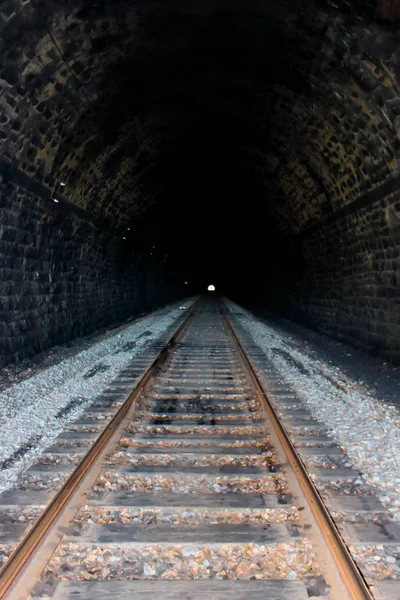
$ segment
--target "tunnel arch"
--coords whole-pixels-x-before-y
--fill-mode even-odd
[[[197,0],[164,2],[98,0],[94,2],[33,0],[20,4],[12,0],[1,4],[0,130],[2,276],[0,342],[2,365],[167,301],[203,289],[210,276],[221,283],[221,290],[244,301],[265,303],[322,331],[397,361],[400,357],[399,266],[400,203],[399,199],[400,59],[397,5],[389,0],[352,1],[308,0],[264,3]],[[194,273],[185,287],[185,273]]]

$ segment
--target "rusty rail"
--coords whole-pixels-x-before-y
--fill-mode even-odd
[[[27,563],[35,559],[35,554],[42,542],[78,489],[96,462],[107,452],[110,442],[144,388],[155,374],[167,357],[168,353],[187,326],[196,309],[198,298],[189,310],[183,321],[164,346],[154,360],[123,404],[67,479],[60,489],[49,503],[33,526],[22,539],[0,571],[0,598],[4,598],[14,583],[20,576]]]
[[[96,477],[98,465],[107,452],[112,449],[114,440],[122,427],[125,419],[134,409],[136,400],[154,376],[167,357],[170,350],[189,322],[197,306],[197,300],[188,312],[184,320],[154,360],[134,389],[57,493],[43,512],[32,528],[21,541],[0,572],[0,598],[20,597],[12,594],[22,580],[24,589],[33,587],[35,581],[25,582],[25,576],[30,564],[38,563],[35,574],[39,574],[47,556],[39,555],[42,548],[47,548],[44,555],[50,551],[44,543],[49,534],[56,530],[62,536],[62,514],[68,520],[66,513],[69,506],[74,510],[73,499],[82,495],[82,489],[90,490],[90,477]],[[335,597],[341,600],[372,600],[373,596],[350,554],[303,463],[267,396],[227,315],[222,311],[223,321],[233,344],[251,381],[271,424],[277,446],[296,481],[297,486],[308,512],[313,518],[313,522],[326,551],[330,581]]]
[[[304,465],[290,438],[275,411],[254,370],[231,323],[223,308],[221,311],[224,322],[229,334],[250,377],[270,421],[279,444],[291,469],[295,476],[302,493],[303,498],[315,520],[316,524],[323,539],[332,562],[329,566],[332,582],[341,582],[351,600],[374,600],[370,590],[342,538],[319,493]]]

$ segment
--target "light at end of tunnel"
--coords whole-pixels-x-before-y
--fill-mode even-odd
[[[213,285],[209,285],[207,289],[209,290],[207,291],[215,291],[215,286]]]
[[[126,229],[129,231],[132,229],[129,227]]]
[[[188,281],[185,281],[184,284],[187,285],[188,285]]]
[[[123,237],[123,240],[126,240],[126,237]]]
[[[59,203],[59,200],[55,198],[53,198],[53,200],[55,203]]]

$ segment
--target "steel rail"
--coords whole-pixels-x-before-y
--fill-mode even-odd
[[[221,312],[224,323],[244,365],[269,418],[284,453],[298,483],[307,504],[313,516],[325,543],[329,554],[339,576],[351,600],[375,600],[350,553],[324,503],[314,483],[308,474],[303,462],[275,411],[253,368],[241,343],[223,307]]]
[[[104,455],[107,450],[107,446],[118,428],[122,423],[149,380],[155,375],[179,337],[186,328],[196,309],[199,299],[197,298],[189,310],[183,321],[160,351],[130,394],[82,459],[43,511],[38,519],[32,527],[25,535],[14,550],[5,564],[0,571],[0,598],[4,598],[27,564],[35,557],[35,552],[79,487],[83,483],[85,478],[96,461]]]

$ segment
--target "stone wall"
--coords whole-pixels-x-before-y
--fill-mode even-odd
[[[25,358],[50,347],[152,309],[172,299],[176,290],[171,281],[167,281],[162,268],[163,261],[161,256],[138,253],[132,254],[132,247],[128,242],[93,223],[89,215],[81,214],[68,204],[55,203],[50,195],[43,194],[43,190],[32,184],[29,189],[6,174],[0,181],[0,366]]]
[[[308,29],[307,43],[299,60],[304,74],[303,86],[298,89],[276,86],[266,99],[266,121],[269,147],[265,153],[264,171],[267,183],[266,197],[281,229],[291,233],[298,233],[352,202],[370,190],[378,187],[399,173],[400,145],[400,86],[398,29],[385,22],[375,22],[371,14],[367,19],[336,9],[329,3],[322,9],[322,3],[310,3],[302,17],[304,27]]]
[[[400,190],[383,198],[329,221],[305,235],[297,244],[302,257],[297,269],[279,278],[272,295],[274,307],[287,315],[331,336],[400,364]]]
[[[287,235],[283,244],[295,248],[286,263],[277,256],[278,265],[269,281],[269,297],[274,308],[320,331],[396,362],[400,364],[400,110],[399,29],[391,21],[399,16],[397,3],[387,0],[369,3],[346,3],[339,0],[335,3],[325,2],[308,3],[300,18],[310,35],[298,61],[304,61],[305,84],[297,90],[276,85],[268,100],[269,149],[265,152],[266,200],[277,225]]]
[[[400,46],[398,1],[390,0],[297,0],[235,3],[228,0],[209,2],[102,0],[91,3],[76,0],[9,0],[0,3],[0,169],[3,173],[1,205],[1,338],[3,362],[18,359],[165,301],[175,294],[174,282],[166,281],[162,266],[174,276],[177,271],[146,250],[148,231],[142,224],[151,212],[153,223],[164,229],[165,247],[170,245],[193,280],[195,269],[218,273],[237,286],[237,264],[258,262],[254,288],[267,285],[259,267],[263,260],[275,268],[275,296],[286,311],[333,335],[395,358],[398,320],[393,269],[397,249],[397,211],[393,193],[400,184]],[[258,237],[265,248],[254,248],[255,226],[266,222],[278,244],[269,253],[261,231]],[[135,249],[134,227],[142,230],[143,245]],[[212,220],[215,233],[204,238],[203,231],[209,231]]]

